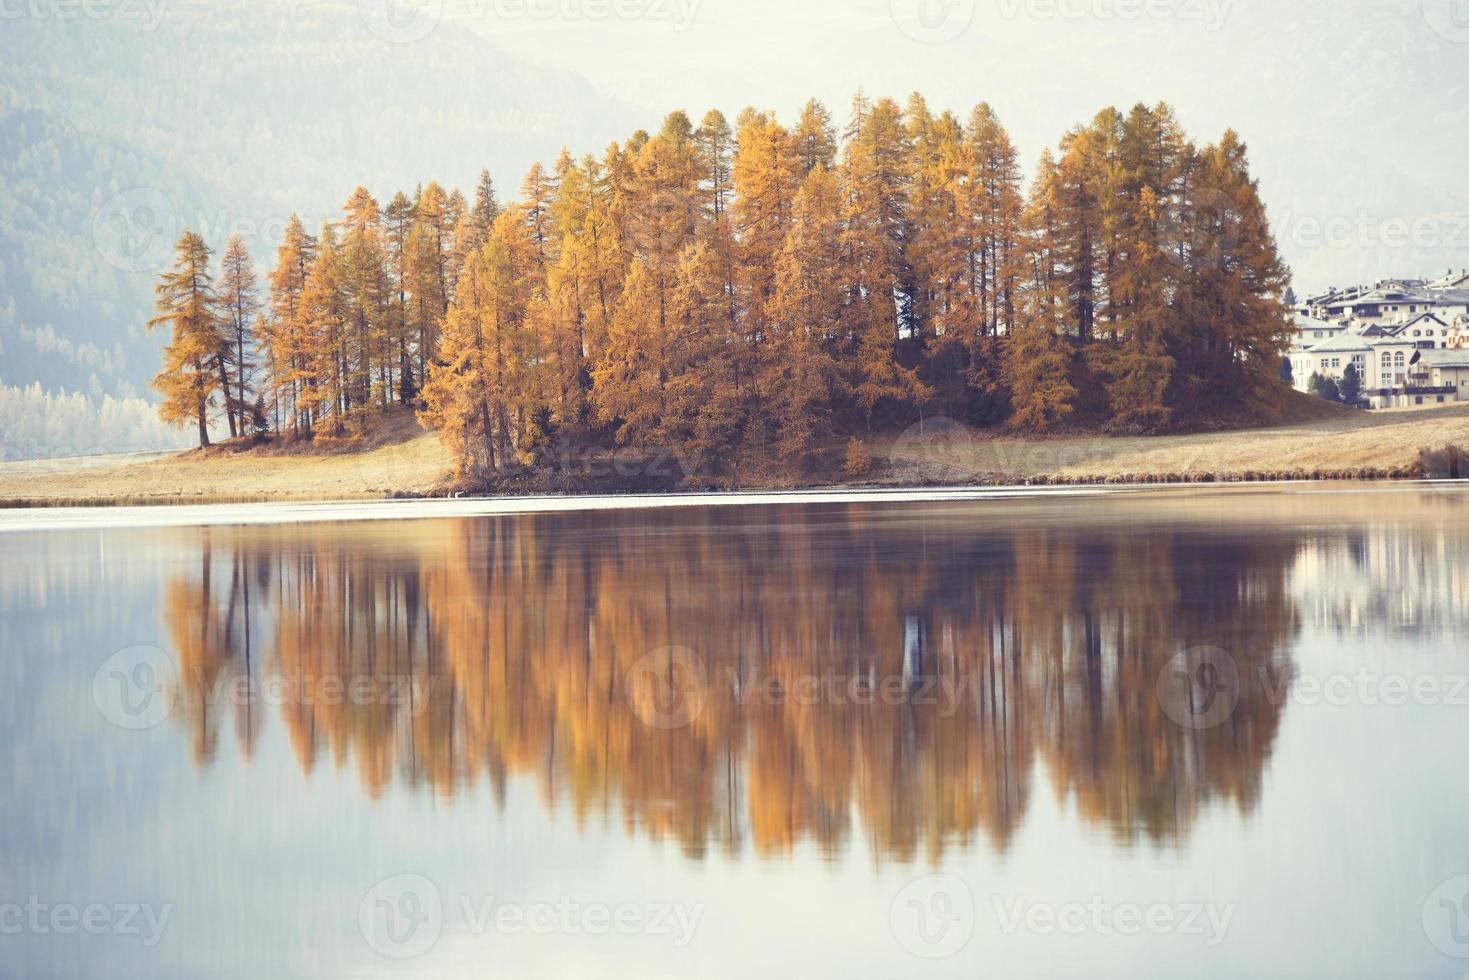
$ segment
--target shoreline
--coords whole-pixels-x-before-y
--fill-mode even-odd
[[[0,462],[0,514],[59,508],[150,508],[466,499],[598,499],[655,495],[902,492],[916,488],[945,492],[1012,491],[1016,488],[1070,488],[1382,481],[1393,482],[1465,475],[1469,441],[1469,403],[1415,411],[1358,413],[1270,428],[1149,436],[1087,435],[1016,437],[939,419],[901,433],[872,435],[863,441],[871,467],[864,473],[819,472],[799,477],[770,462],[734,460],[720,477],[694,476],[678,457],[592,447],[567,460],[552,459],[528,471],[494,476],[477,485],[455,484],[452,460],[438,437],[403,412],[386,418],[358,447],[264,445],[178,452],[158,458],[78,457],[66,460]]]
[[[1400,492],[1463,492],[1469,489],[1469,480],[1423,479],[1392,481],[1341,481],[1291,480],[1247,482],[942,488],[923,487],[655,494],[356,500],[193,504],[170,506],[37,507],[0,510],[0,534],[73,530],[137,529],[204,526],[246,526],[318,523],[340,523],[680,509],[704,507],[747,507],[834,504],[923,504],[1037,501],[1056,499],[1093,499],[1106,497],[1240,495],[1252,493],[1373,494]]]
[[[590,488],[584,491],[477,494],[465,491],[398,492],[390,491],[326,496],[308,491],[297,494],[180,493],[176,495],[87,497],[44,496],[33,498],[0,498],[0,517],[14,511],[134,509],[231,506],[401,503],[447,501],[592,500],[631,500],[654,497],[687,498],[745,496],[836,495],[915,492],[996,493],[1043,490],[1089,490],[1262,485],[1441,482],[1447,478],[1434,478],[1412,468],[1363,469],[1225,474],[1180,472],[1139,473],[1120,476],[1041,475],[1014,481],[930,481],[902,484],[855,481],[849,484],[814,484],[807,486],[743,486],[668,491],[636,491],[616,493]]]

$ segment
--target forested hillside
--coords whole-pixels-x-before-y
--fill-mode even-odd
[[[37,382],[25,387],[0,384],[0,430],[6,437],[0,462],[55,456],[84,456],[96,454],[185,448],[188,443],[188,434],[160,420],[155,402],[136,397],[120,398],[97,391],[46,390]]]
[[[293,208],[318,221],[336,214],[340,183],[409,185],[429,177],[466,185],[485,166],[519,171],[572,137],[600,144],[631,124],[632,116],[574,75],[527,64],[449,23],[409,51],[372,34],[352,2],[312,5],[169,2],[156,23],[126,19],[14,17],[0,33],[0,332],[0,382],[26,390],[36,381],[47,394],[96,388],[105,396],[147,398],[161,345],[143,329],[152,309],[152,285],[184,226],[195,229],[216,252],[237,232],[263,260],[274,251]],[[4,430],[0,443],[17,445],[19,434]]]
[[[609,444],[671,451],[719,474],[740,458],[774,459],[795,468],[829,469],[838,440],[939,415],[1041,432],[1075,424],[1144,433],[1243,417],[1272,394],[1289,323],[1282,297],[1287,281],[1238,135],[1200,146],[1188,140],[1168,106],[1106,109],[1043,155],[1027,188],[1016,149],[992,108],[982,103],[961,118],[913,96],[905,103],[857,95],[844,125],[813,100],[791,122],[748,108],[732,123],[712,110],[696,124],[682,110],[596,155],[533,165],[513,199],[501,203],[487,172],[469,197],[434,183],[379,199],[362,186],[347,197],[343,218],[312,231],[293,216],[267,281],[257,282],[244,243],[232,239],[218,265],[201,236],[184,233],[174,267],[159,281],[157,326],[171,331],[158,386],[166,419],[193,426],[207,444],[211,411],[221,410],[230,433],[350,439],[370,414],[397,402],[414,405],[445,438],[464,477],[516,468],[567,445]]]

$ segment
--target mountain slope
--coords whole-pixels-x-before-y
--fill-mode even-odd
[[[481,168],[489,167],[501,188],[513,192],[531,161],[553,157],[563,142],[594,149],[632,129],[634,116],[571,73],[524,64],[482,38],[447,23],[411,48],[375,36],[353,4],[315,6],[168,4],[154,28],[135,20],[8,19],[0,48],[0,296],[0,381],[82,388],[94,374],[102,391],[115,394],[141,393],[156,369],[159,339],[144,335],[153,281],[181,227],[193,227],[217,251],[233,231],[241,234],[258,262],[268,263],[292,208],[312,226],[329,217],[359,182],[383,197],[429,179],[468,188]]]

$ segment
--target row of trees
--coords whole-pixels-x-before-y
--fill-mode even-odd
[[[1363,380],[1355,364],[1348,364],[1340,379],[1317,373],[1311,375],[1308,382],[1308,389],[1318,397],[1356,407],[1362,400]]]
[[[151,400],[133,395],[118,397],[104,393],[100,380],[93,376],[89,391],[47,390],[38,381],[21,387],[0,382],[0,460],[59,457],[109,452],[179,449],[188,437],[160,421]]]
[[[466,209],[460,192],[445,193],[436,183],[419,190],[412,201],[400,191],[384,209],[361,187],[347,200],[342,221],[326,224],[314,237],[294,214],[288,224],[264,289],[244,243],[236,235],[227,242],[216,272],[211,270],[211,252],[200,236],[187,230],[178,242],[175,267],[162,275],[156,289],[158,314],[148,325],[172,327],[163,367],[154,384],[164,397],[160,412],[168,422],[197,424],[201,445],[208,445],[210,418],[220,412],[231,436],[274,431],[308,439],[322,432],[341,436],[370,409],[417,402],[423,380],[427,377],[458,269],[473,248],[498,211],[487,173],[482,180],[474,210]]]
[[[1281,296],[1288,285],[1239,139],[1232,133],[1201,149],[1188,141],[1168,106],[1107,109],[1042,156],[1027,193],[1014,145],[987,104],[962,119],[911,96],[906,105],[858,96],[841,134],[820,102],[807,103],[792,126],[749,108],[732,125],[715,110],[696,125],[681,111],[596,157],[562,154],[552,169],[532,167],[515,202],[501,207],[485,173],[471,202],[432,183],[383,207],[361,187],[317,237],[292,219],[261,302],[240,243],[227,245],[216,289],[197,235],[180,241],[178,266],[159,283],[160,317],[175,328],[160,383],[168,419],[196,419],[202,439],[215,394],[233,433],[251,425],[304,436],[347,429],[362,412],[394,401],[418,405],[468,474],[514,465],[552,437],[613,438],[623,445],[668,447],[725,465],[742,451],[811,462],[845,432],[907,424],[932,413],[1038,431],[1074,422],[1152,431],[1257,400],[1276,376],[1289,320]]]

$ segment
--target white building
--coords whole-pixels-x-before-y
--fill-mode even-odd
[[[1455,349],[1419,350],[1410,366],[1410,373],[1434,388],[1455,388],[1459,396],[1447,400],[1469,401],[1469,348],[1462,347]]]
[[[1430,282],[1411,280],[1386,280],[1367,287],[1336,290],[1307,300],[1296,311],[1294,336],[1290,356],[1294,385],[1307,392],[1313,375],[1341,380],[1349,367],[1355,367],[1365,403],[1374,408],[1419,406],[1469,400],[1469,386],[1460,383],[1459,362],[1469,369],[1469,272]]]

